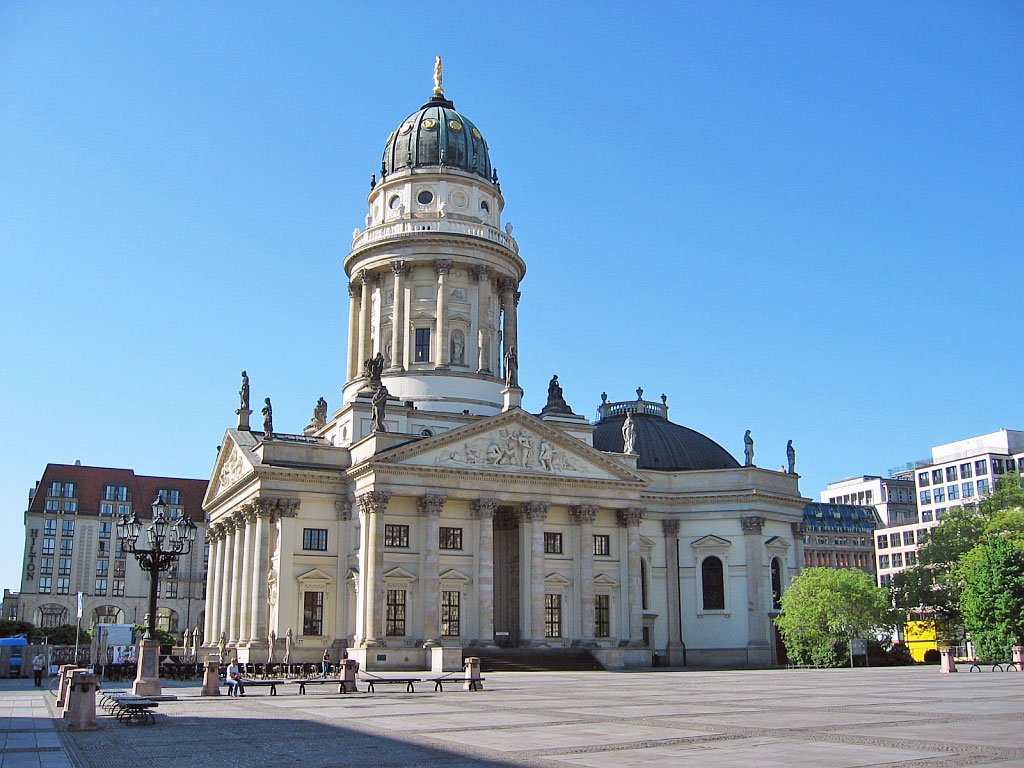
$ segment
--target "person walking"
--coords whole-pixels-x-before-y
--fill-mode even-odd
[[[42,677],[45,664],[45,659],[41,653],[37,653],[32,661],[35,687],[42,687]]]
[[[331,662],[331,657],[329,649],[325,649],[322,659],[322,676],[326,678],[330,670]]]

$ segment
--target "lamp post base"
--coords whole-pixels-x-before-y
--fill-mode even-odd
[[[161,696],[162,691],[159,674],[160,646],[158,639],[142,639],[140,642],[137,675],[131,691],[136,695],[149,698]]]

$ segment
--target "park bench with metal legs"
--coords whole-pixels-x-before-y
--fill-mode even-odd
[[[426,682],[435,682],[434,692],[443,691],[443,684],[448,683],[456,683],[456,684],[469,682],[470,686],[469,691],[483,690],[482,682],[487,678],[481,677],[475,677],[469,678],[452,675],[448,675],[426,679]]]
[[[338,684],[338,693],[343,694],[347,692],[345,689],[345,680],[334,678],[308,678],[289,681],[298,684],[299,688],[299,695],[306,695],[306,686],[315,685],[334,684]]]
[[[155,719],[152,710],[158,707],[158,703],[146,698],[132,694],[128,692],[118,691],[114,692],[106,692],[101,699],[101,707],[110,714],[116,717],[118,721],[127,724],[135,723],[142,724],[155,724]]]
[[[265,679],[246,679],[242,678],[241,683],[243,689],[247,689],[251,687],[268,687],[270,696],[277,696],[277,686],[288,681],[281,680]]]
[[[422,682],[422,678],[386,678],[373,676],[363,678],[367,685],[367,692],[375,692],[375,685],[406,684],[406,692],[415,693],[414,684],[418,682]]]
[[[1006,662],[995,662],[981,661],[977,659],[972,659],[973,663],[969,669],[970,672],[981,672],[983,667],[987,667],[991,663],[991,672],[999,672],[1006,671],[1008,672],[1021,671],[1020,667],[1017,663],[1012,661]]]

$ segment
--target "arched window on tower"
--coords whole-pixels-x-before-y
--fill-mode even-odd
[[[722,561],[717,556],[708,556],[703,560],[701,566],[703,607],[705,611],[725,609],[724,573]]]
[[[772,604],[774,609],[781,609],[781,598],[783,586],[782,581],[782,568],[780,559],[776,557],[772,559],[771,565]]]

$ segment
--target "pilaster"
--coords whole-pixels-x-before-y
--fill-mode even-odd
[[[584,644],[595,644],[595,607],[594,584],[593,526],[598,509],[596,505],[580,505],[570,509],[570,516],[577,529],[579,601],[580,607],[580,637]]]
[[[493,527],[494,517],[498,504],[497,500],[489,498],[482,498],[475,501],[472,506],[474,515],[478,522],[478,546],[476,555],[478,607],[478,633],[479,641],[486,645],[492,645],[494,641],[494,564]]]
[[[617,514],[619,525],[625,527],[627,536],[628,601],[629,641],[631,645],[638,645],[642,643],[642,578],[639,527],[643,518],[644,510],[640,508],[631,508],[624,510],[619,510]]]
[[[428,494],[419,499],[419,509],[425,519],[424,532],[424,569],[423,573],[424,617],[424,625],[423,629],[426,640],[423,647],[432,647],[440,644],[441,631],[440,610],[440,586],[439,519],[446,501],[446,496]]]

